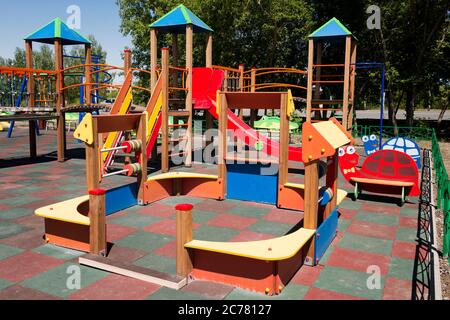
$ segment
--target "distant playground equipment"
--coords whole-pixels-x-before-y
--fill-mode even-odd
[[[413,140],[409,138],[403,137],[395,137],[388,140],[382,145],[381,150],[394,150],[402,152],[408,155],[413,158],[419,170],[421,169],[421,152],[420,148],[417,143]],[[377,138],[374,134],[369,136],[363,136],[362,139],[366,155],[370,155],[374,153],[379,150]]]
[[[420,196],[420,191],[418,177],[418,169],[416,164],[412,158],[405,153],[394,150],[380,150],[373,153],[366,159],[360,169],[357,168],[359,160],[359,156],[353,146],[339,149],[339,166],[343,175],[354,187],[354,193],[356,200],[362,190],[376,193],[397,195],[401,195],[401,205],[405,202],[407,196]]]
[[[303,123],[303,149],[289,147],[289,116],[294,110],[293,100],[288,92],[256,92],[256,83],[245,92],[242,77],[233,77],[233,71],[223,68],[212,68],[212,30],[182,4],[151,25],[151,78],[152,94],[144,113],[128,114],[132,96],[132,70],[128,72],[110,115],[86,115],[73,135],[86,144],[86,172],[88,195],[38,209],[35,214],[45,219],[46,240],[51,243],[92,253],[80,259],[80,263],[179,289],[187,283],[189,277],[220,282],[271,295],[280,293],[302,264],[313,266],[317,264],[336,235],[338,217],[337,208],[347,193],[337,188],[338,164],[338,149],[354,142],[344,125],[335,119]],[[134,205],[144,205],[176,195],[188,195],[219,200],[233,199],[272,204],[278,207],[304,211],[303,226],[298,226],[289,234],[270,240],[238,243],[209,242],[192,239],[192,205],[177,206],[177,277],[145,270],[100,257],[107,254],[107,233],[106,216]],[[177,144],[184,140],[183,153],[186,165],[191,165],[192,135],[192,111],[206,109],[209,115],[218,119],[220,132],[217,175],[171,171],[169,163],[169,143]],[[280,114],[280,141],[276,143],[262,136],[243,122],[233,109],[242,114],[242,109],[278,109]],[[171,32],[176,40],[179,33],[186,33],[186,67],[169,66],[169,49],[162,49],[161,68],[157,68],[157,32]],[[192,32],[207,32],[206,68],[192,68]],[[332,37],[335,41],[345,37],[347,46],[351,45],[351,35],[342,33],[342,25],[335,19],[311,36],[310,45]],[[147,161],[161,128],[162,136],[161,173],[147,177]],[[137,182],[109,190],[100,189],[101,180],[120,174],[136,176]],[[305,181],[303,185],[288,182],[288,160],[305,162]],[[228,141],[226,132],[231,128],[235,138],[241,139],[256,156],[250,158],[246,152],[234,154],[227,152]],[[136,160],[117,171],[108,171],[113,155],[119,152],[134,152]],[[327,159],[325,186],[319,187],[319,175],[320,159]],[[169,135],[171,126],[186,128],[187,132],[183,137],[174,138]],[[313,104],[313,82],[308,79],[308,106]],[[343,67],[347,66],[345,81],[350,81],[350,51]],[[130,131],[136,131],[136,139],[124,141],[121,137]],[[185,104],[170,95],[175,92],[185,93]],[[169,124],[169,116],[183,118],[184,123]],[[264,168],[269,165],[276,167],[275,173],[264,175]],[[345,110],[349,101],[343,101],[344,121],[349,120]],[[243,183],[250,183],[254,189],[242,187]],[[174,62],[178,54],[173,45]],[[86,76],[86,87],[91,86]],[[350,86],[342,81],[347,91]],[[236,80],[242,82],[236,87]]]

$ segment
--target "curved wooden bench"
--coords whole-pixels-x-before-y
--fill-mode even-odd
[[[186,172],[168,172],[166,173],[153,175],[148,177],[145,183],[144,193],[145,203],[148,204],[172,196],[185,195],[222,200],[224,195],[223,182],[217,175]]]
[[[89,196],[87,195],[46,206],[35,210],[35,215],[43,218],[61,221],[75,224],[88,226],[90,225],[90,221],[88,216],[83,214],[79,211],[84,203],[89,202]]]
[[[147,181],[154,181],[170,179],[189,178],[211,179],[218,179],[217,175],[204,174],[187,172],[169,172],[167,173],[159,174],[151,176],[149,176]]]
[[[281,237],[265,240],[246,242],[217,242],[194,240],[184,245],[187,248],[208,251],[265,261],[277,261],[289,259],[297,254],[302,248],[315,234],[315,230],[300,228],[300,229],[290,234]]]
[[[354,192],[355,196],[355,199],[359,199],[358,198],[360,192],[359,191],[358,184],[364,184],[384,186],[393,187],[397,187],[401,188],[401,203],[402,205],[405,201],[405,188],[412,187],[414,186],[414,182],[404,181],[387,180],[381,179],[362,178],[356,177],[352,177],[351,179],[350,177],[350,182],[354,182],[355,184]]]

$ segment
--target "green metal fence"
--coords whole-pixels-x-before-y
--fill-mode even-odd
[[[443,210],[444,219],[443,242],[443,255],[448,257],[449,264],[450,262],[450,183],[447,171],[445,167],[436,134],[434,130],[432,130],[432,145],[433,161],[436,180],[437,190],[437,208]]]
[[[398,131],[397,135],[395,133],[394,126],[383,126],[383,138],[390,138],[398,136],[407,137],[416,140],[430,140],[432,136],[433,129],[426,127],[397,127]],[[376,125],[358,125],[353,127],[353,137],[359,137],[366,136],[374,134],[379,136],[380,132],[380,127]]]

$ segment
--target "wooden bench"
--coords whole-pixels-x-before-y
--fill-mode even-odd
[[[358,198],[360,191],[359,184],[379,185],[382,186],[398,187],[401,188],[401,203],[403,204],[405,201],[405,188],[414,186],[414,182],[400,181],[391,180],[375,179],[367,178],[351,177],[350,181],[355,183],[354,193],[355,195],[355,199],[359,199]]]
[[[88,216],[89,214],[89,196],[87,195],[46,206],[35,210],[35,215],[44,218],[45,228],[45,239],[47,243],[51,243],[55,245],[82,251],[89,252],[90,248],[90,220]]]
[[[302,248],[315,234],[315,230],[300,228],[300,229],[290,234],[281,237],[265,240],[246,242],[218,242],[194,240],[184,245],[186,248],[209,251],[259,260],[268,261],[278,261],[288,259],[296,255]]]
[[[170,179],[192,178],[209,179],[215,180],[219,178],[217,175],[204,174],[187,172],[170,172],[166,173],[160,174],[149,176],[147,181],[154,181]]]
[[[89,226],[90,222],[89,217],[80,212],[83,207],[83,204],[87,204],[89,200],[89,196],[87,195],[46,206],[35,210],[35,215],[41,217],[48,219],[56,220],[76,224]]]

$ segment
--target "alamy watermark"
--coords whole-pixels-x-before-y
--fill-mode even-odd
[[[77,5],[71,5],[67,7],[66,12],[69,15],[66,21],[67,25],[71,28],[74,29],[81,30],[81,8]]]
[[[368,289],[371,290],[380,290],[381,288],[381,270],[379,266],[375,265],[370,265],[367,269],[367,274],[371,275],[367,278],[366,283]]]
[[[67,289],[72,290],[80,290],[81,288],[81,270],[80,266],[76,265],[70,265],[66,270],[66,274],[70,275],[67,277],[66,284]]]
[[[381,9],[376,5],[371,5],[366,9],[366,13],[371,15],[367,18],[366,24],[368,29],[371,30],[375,29],[380,31],[381,27]]]

